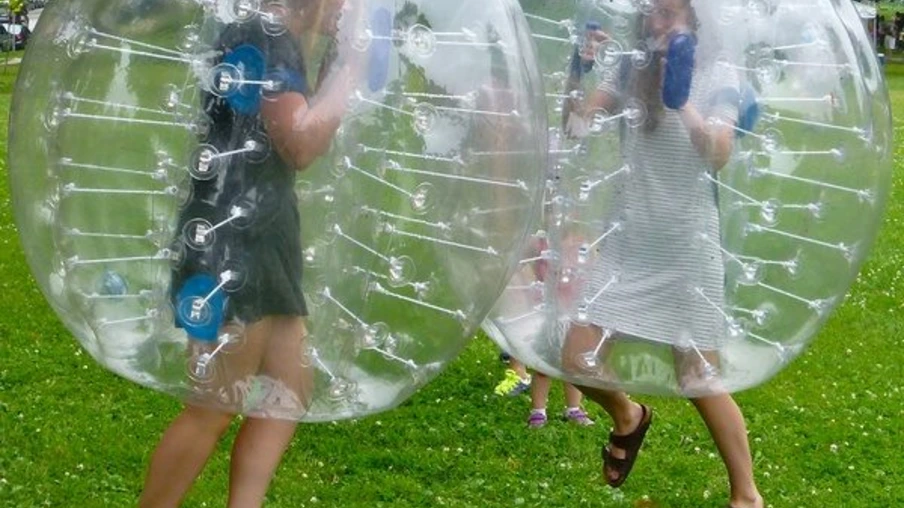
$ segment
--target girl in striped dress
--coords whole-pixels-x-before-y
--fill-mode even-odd
[[[632,128],[621,128],[621,149],[627,171],[612,194],[610,224],[619,223],[617,231],[602,242],[585,291],[584,317],[569,330],[563,354],[563,367],[577,374],[584,367],[575,359],[603,343],[627,339],[659,343],[672,347],[679,384],[705,421],[728,469],[732,508],[760,507],[764,505],[753,479],[752,464],[743,416],[730,394],[720,392],[711,375],[718,366],[718,351],[727,328],[721,311],[724,304],[724,268],[719,244],[720,226],[717,196],[712,178],[730,160],[737,117],[738,78],[714,58],[715,48],[698,45],[698,32],[702,26],[697,12],[713,3],[689,0],[655,0],[652,12],[643,18],[642,34],[654,55],[651,64],[639,70],[627,66],[620,76],[603,83],[583,100],[572,100],[566,109],[565,128],[572,135],[579,135],[600,111],[623,112],[627,118],[641,116]],[[624,393],[581,386],[582,391],[612,415],[615,427],[603,452],[605,477],[611,486],[620,486],[628,476],[652,419],[652,410],[629,399]],[[575,54],[571,88],[577,90],[581,74],[591,66],[599,47],[609,39],[609,35],[591,26],[584,47]]]

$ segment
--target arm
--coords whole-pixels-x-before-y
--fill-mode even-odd
[[[691,104],[687,104],[682,108],[678,110],[681,119],[690,136],[693,146],[702,157],[717,171],[723,168],[729,161],[733,148],[734,131],[733,124],[728,124],[724,122],[707,122],[697,108]]]
[[[300,171],[305,169],[328,151],[347,109],[347,103],[350,95],[354,89],[354,80],[350,69],[346,67],[324,80],[320,94],[309,103],[303,94],[293,92],[280,94],[271,100],[262,101],[261,116],[274,148],[283,159]]]
[[[695,73],[696,59],[696,37],[685,34],[678,34],[669,40],[667,56],[664,60],[664,71],[662,89],[662,99],[665,107],[677,111],[696,151],[717,171],[726,165],[733,149],[734,129],[734,122],[709,122],[703,115],[689,100]],[[737,106],[736,93],[731,98]]]
[[[595,61],[595,56],[601,44],[609,39],[608,35],[600,30],[588,30],[585,44],[581,49],[576,49],[572,61],[570,74],[566,84],[566,98],[563,105],[562,127],[570,135],[569,122],[573,120],[572,115],[585,122],[590,121],[594,112],[601,109],[611,113],[613,108],[617,107],[617,100],[615,96],[607,91],[599,88],[591,92],[589,96],[582,99],[580,95],[582,76],[591,69]]]
[[[562,126],[565,131],[570,134],[569,123],[573,120],[572,115],[573,115],[585,122],[591,122],[594,112],[601,110],[611,113],[613,108],[617,106],[617,102],[614,96],[603,90],[595,89],[586,99],[582,100],[573,93],[578,87],[570,88],[566,91],[569,96],[566,100],[563,109],[563,113]]]
[[[366,59],[370,53],[355,50],[345,34],[333,34],[332,44],[321,64],[315,93],[310,97],[297,92],[284,93],[262,102],[261,117],[274,148],[282,159],[299,171],[305,170],[320,157],[328,152],[344,117],[347,113],[350,98],[357,89],[360,75],[368,70]],[[350,28],[359,26],[359,17],[364,15],[361,2],[350,0],[345,4],[350,7],[343,14],[343,20]]]

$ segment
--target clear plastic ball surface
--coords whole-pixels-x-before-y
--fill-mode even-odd
[[[457,354],[484,319],[517,264],[544,183],[546,118],[533,49],[520,7],[510,0],[448,2],[375,0],[88,0],[53,3],[44,11],[19,76],[11,120],[10,173],[17,223],[24,249],[40,288],[65,324],[98,362],[124,377],[196,404],[249,415],[308,421],[336,420],[375,413],[398,405],[433,377]]]
[[[875,52],[853,5],[848,0],[732,1],[674,0],[550,1],[523,0],[544,75],[550,120],[548,183],[542,222],[514,278],[484,327],[501,346],[533,368],[581,385],[663,395],[695,396],[744,390],[767,381],[798,357],[843,299],[867,255],[883,215],[891,168],[892,134],[889,101]]]

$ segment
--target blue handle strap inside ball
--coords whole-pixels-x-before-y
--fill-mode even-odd
[[[223,62],[234,66],[240,70],[242,81],[272,81],[276,83],[275,89],[279,92],[294,92],[307,95],[309,91],[309,86],[306,78],[300,71],[280,65],[268,68],[267,56],[256,46],[251,44],[243,44],[236,47],[225,56]],[[245,83],[224,97],[227,102],[233,110],[240,114],[249,115],[256,115],[259,111],[263,92],[261,83]]]
[[[689,100],[694,72],[697,40],[692,34],[679,33],[670,39],[666,60],[662,96],[664,105],[671,109],[681,109]]]
[[[206,274],[196,274],[186,280],[177,293],[175,304],[175,321],[177,326],[185,329],[190,338],[202,341],[215,341],[224,322],[226,298],[222,289],[217,287],[217,281],[213,276]],[[207,312],[201,319],[191,315],[192,302],[202,299],[208,298],[205,308]]]
[[[239,70],[243,81],[262,81],[266,70],[266,58],[264,54],[257,46],[249,44],[243,44],[236,47],[224,57],[223,62],[234,66]],[[228,104],[238,113],[248,115],[256,114],[259,110],[261,97],[261,84],[243,84],[225,97]]]
[[[710,102],[710,107],[717,107],[721,105],[727,105],[738,108],[738,115],[736,135],[737,138],[742,138],[754,130],[761,116],[762,111],[755,90],[747,84],[743,84],[740,91],[733,87],[726,87],[721,89],[714,93]]]
[[[753,88],[748,85],[742,87],[739,105],[739,114],[738,127],[747,132],[738,131],[738,138],[743,137],[748,132],[752,132],[755,128],[762,114],[762,110],[759,101]]]

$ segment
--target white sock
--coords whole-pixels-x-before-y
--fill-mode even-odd
[[[579,411],[582,409],[579,407],[568,407],[567,409],[566,407],[565,413],[568,414],[574,412]]]
[[[541,415],[546,416],[546,409],[544,408],[540,408],[542,409],[532,409],[531,414],[537,414]]]

